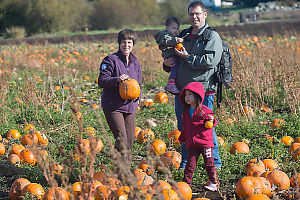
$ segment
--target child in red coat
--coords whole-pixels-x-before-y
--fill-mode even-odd
[[[198,82],[191,82],[184,87],[181,92],[179,97],[180,101],[183,106],[183,114],[182,118],[183,126],[181,134],[179,140],[182,144],[186,142],[188,151],[188,159],[187,164],[184,171],[184,176],[183,181],[191,185],[193,176],[199,156],[202,154],[207,173],[210,181],[209,185],[203,187],[211,191],[216,191],[218,188],[218,181],[217,172],[214,164],[213,153],[213,130],[212,126],[215,126],[217,122],[214,117],[212,110],[206,106],[202,104],[204,98],[205,92],[204,88],[202,84]]]

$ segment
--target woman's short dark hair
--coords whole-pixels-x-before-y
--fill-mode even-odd
[[[136,33],[133,30],[129,29],[125,29],[121,31],[118,34],[118,40],[119,46],[122,40],[126,40],[129,39],[133,41],[133,44],[135,44],[137,37]]]
[[[202,11],[205,12],[206,12],[206,8],[204,4],[202,2],[198,1],[193,1],[193,3],[192,1],[188,7],[188,13],[190,8],[194,8],[198,6],[201,7]]]
[[[178,19],[174,17],[169,17],[166,19],[165,26],[168,26],[172,23],[176,23],[179,27],[180,25],[180,24]]]

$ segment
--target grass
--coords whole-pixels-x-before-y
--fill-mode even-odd
[[[49,154],[47,160],[39,159],[39,164],[34,166],[23,165],[19,168],[12,165],[7,161],[9,151],[13,143],[20,143],[20,140],[13,140],[6,144],[7,152],[0,157],[0,178],[1,198],[7,199],[8,190],[13,182],[17,177],[11,178],[12,174],[18,173],[18,176],[40,184],[46,189],[57,185],[71,192],[73,183],[81,181],[86,184],[90,182],[93,176],[94,172],[105,171],[107,175],[119,179],[122,185],[134,186],[135,180],[133,174],[128,172],[135,170],[142,159],[158,161],[159,157],[149,155],[148,144],[135,141],[133,151],[133,161],[130,166],[122,164],[120,157],[113,149],[114,140],[105,121],[102,109],[93,109],[92,104],[100,105],[101,90],[94,81],[98,75],[99,62],[107,55],[116,51],[117,44],[76,43],[55,45],[37,46],[23,44],[18,46],[2,46],[0,54],[1,71],[0,114],[0,133],[4,139],[9,129],[18,129],[22,135],[26,134],[23,130],[24,126],[29,123],[46,134],[49,140],[49,145],[45,147],[39,146],[31,150],[46,149]],[[257,158],[263,159],[270,158],[276,160],[280,168],[291,178],[295,172],[300,172],[299,160],[295,161],[288,151],[288,147],[280,141],[283,136],[288,135],[294,138],[299,137],[300,124],[299,111],[299,51],[299,37],[285,37],[280,36],[272,38],[242,38],[236,39],[226,38],[230,46],[234,60],[233,64],[234,76],[233,89],[224,91],[221,109],[215,109],[216,117],[219,122],[216,128],[217,135],[222,137],[225,141],[225,146],[220,146],[220,153],[223,164],[222,169],[218,174],[220,181],[220,194],[205,192],[201,186],[206,183],[207,177],[201,157],[198,163],[192,185],[194,197],[204,196],[214,199],[236,199],[235,185],[238,180],[245,176],[244,166],[250,159]],[[163,71],[161,54],[153,40],[138,43],[133,52],[141,62],[143,77],[143,98],[153,98],[159,92],[163,92],[163,86],[167,83],[168,74]],[[155,134],[157,139],[163,140],[167,145],[167,150],[175,150],[180,152],[180,147],[171,143],[167,137],[168,133],[176,127],[176,122],[174,110],[174,97],[169,95],[169,103],[165,104],[156,103],[150,107],[141,106],[137,113],[137,125],[143,129],[151,128]],[[94,136],[101,139],[105,143],[101,152],[93,152],[89,155],[80,151],[81,147],[79,142],[81,138],[91,140]],[[183,172],[172,168],[164,173],[155,170],[151,176],[156,180],[165,180],[171,183],[182,181]],[[244,139],[249,139],[250,154],[231,155],[229,151],[231,145]],[[50,164],[55,162],[60,163],[64,168],[61,174],[54,174]],[[280,128],[274,129],[269,126],[272,119],[284,119],[284,124]],[[254,116],[246,115],[243,108],[246,104],[254,110]],[[133,199],[143,199],[135,186],[131,188],[136,191],[131,193]],[[268,105],[274,111],[270,113],[261,110],[261,105]],[[88,127],[93,127],[97,130],[93,135],[83,130]],[[261,137],[266,134],[275,137],[272,142]],[[152,119],[158,126],[151,126],[144,121]],[[282,191],[273,195],[282,198],[286,191]],[[82,98],[88,99],[89,103],[79,103]],[[55,111],[52,104],[59,104],[59,110]],[[76,119],[75,114],[81,112],[83,117]],[[80,157],[79,161],[74,158],[74,152]],[[20,98],[24,103],[17,102],[14,97]],[[227,123],[228,118],[233,120],[233,124]],[[70,86],[72,90],[62,89],[66,86]],[[163,199],[157,194],[155,199]],[[89,75],[89,80],[82,79]],[[61,86],[57,91],[54,86]],[[288,190],[297,193],[293,189]]]

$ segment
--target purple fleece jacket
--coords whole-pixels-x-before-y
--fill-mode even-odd
[[[134,113],[138,105],[138,101],[129,100],[125,100],[120,97],[119,92],[119,85],[117,80],[121,74],[127,74],[129,77],[137,80],[141,87],[142,78],[141,69],[140,65],[136,57],[130,52],[128,66],[126,66],[126,57],[122,54],[120,50],[113,54],[106,56],[103,60],[100,66],[100,71],[99,75],[98,82],[99,87],[103,88],[103,93],[101,97],[101,105],[104,110],[111,111],[117,111],[127,113]]]

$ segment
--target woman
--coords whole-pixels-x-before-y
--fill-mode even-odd
[[[98,85],[104,90],[101,99],[101,104],[108,124],[115,138],[115,147],[122,155],[125,161],[131,163],[131,154],[134,140],[135,122],[135,113],[138,103],[138,99],[134,100],[125,100],[120,97],[119,92],[119,83],[128,79],[136,79],[141,87],[142,78],[140,65],[136,57],[131,53],[136,41],[137,36],[133,30],[126,29],[119,32],[118,36],[119,50],[115,53],[104,58],[100,66],[100,71],[98,81]]]

